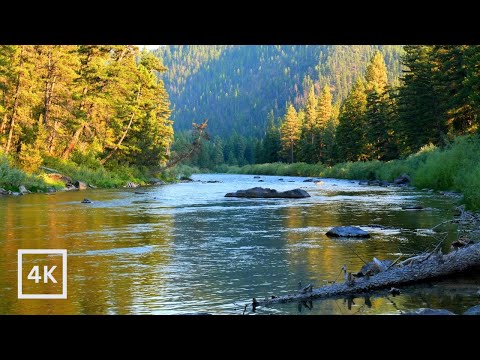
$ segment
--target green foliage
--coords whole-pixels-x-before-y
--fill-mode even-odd
[[[20,153],[18,154],[19,162],[21,169],[28,173],[32,173],[38,170],[39,166],[41,166],[43,159],[40,153],[40,150],[31,145],[27,144],[22,144]]]
[[[343,100],[358,76],[364,72],[368,63],[378,49],[384,56],[390,82],[394,81],[400,75],[400,65],[399,58],[403,47],[396,45],[307,45],[234,45],[177,45],[162,47],[155,52],[169,70],[161,75],[175,109],[174,116],[176,131],[185,131],[190,128],[192,119],[208,117],[211,134],[227,138],[234,130],[246,137],[260,137],[264,135],[267,125],[267,114],[273,109],[275,118],[284,117],[286,103],[292,103],[297,109],[304,105],[312,85],[318,95],[326,84],[332,89],[333,102]]]
[[[11,154],[18,159],[20,166],[28,172],[34,171],[41,163],[44,156],[61,158],[67,160],[77,151],[100,160],[102,165],[110,162],[139,166],[156,166],[164,164],[168,159],[173,133],[168,96],[162,82],[157,77],[157,73],[166,70],[159,59],[149,52],[139,53],[137,47],[130,45],[23,45],[14,46],[0,45],[0,119],[0,145],[6,154]]]
[[[410,175],[414,186],[420,189],[427,188],[438,190],[454,190],[463,194],[465,204],[471,209],[480,210],[480,166],[478,162],[480,155],[480,138],[476,136],[463,136],[456,139],[449,147],[442,149],[430,144],[425,146],[418,152],[402,160],[393,160],[385,162],[377,160],[339,163],[330,167],[326,167],[321,164],[315,164],[295,163],[291,164],[279,163],[258,164],[241,167],[223,167],[220,172],[235,173],[286,176],[305,176],[360,180],[371,180],[378,179],[392,182],[396,178],[405,173]]]

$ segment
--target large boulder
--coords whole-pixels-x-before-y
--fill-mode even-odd
[[[361,229],[357,227],[349,226],[337,226],[339,227],[334,227],[327,232],[326,235],[332,237],[351,237],[364,238],[368,238],[371,236],[368,232]]]
[[[455,315],[454,313],[448,310],[444,309],[436,309],[424,308],[420,308],[405,313],[402,315]]]
[[[150,183],[148,184],[155,185],[163,185],[167,184],[162,180],[157,178],[151,177],[153,178],[150,178],[148,182]]]
[[[480,305],[478,305],[470,308],[462,314],[465,315],[480,315]]]
[[[407,185],[411,183],[411,179],[408,174],[403,174],[394,180],[394,184],[399,185]]]
[[[75,184],[74,182],[75,187],[79,190],[86,190],[88,188],[87,184],[81,181],[75,181]]]
[[[226,194],[225,197],[232,197],[255,198],[305,198],[311,196],[304,190],[300,189],[296,189],[280,192],[274,189],[258,187],[255,187],[250,189],[244,190],[239,190],[235,192]]]

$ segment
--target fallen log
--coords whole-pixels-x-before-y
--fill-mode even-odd
[[[303,292],[258,300],[254,300],[252,304],[252,308],[278,303],[282,303],[294,301],[305,301],[315,299],[325,298],[367,293],[376,290],[402,285],[410,284],[447,276],[466,271],[472,268],[480,267],[480,243],[476,243],[451,252],[445,255],[438,253],[434,254],[421,262],[412,262],[408,265],[392,267],[371,277],[354,279],[341,284],[337,284],[329,285],[314,289],[309,292]]]

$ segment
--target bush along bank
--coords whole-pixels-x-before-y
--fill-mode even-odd
[[[411,179],[411,185],[419,189],[431,189],[441,191],[453,191],[461,193],[468,210],[480,210],[480,139],[477,135],[457,137],[454,142],[444,148],[438,148],[432,145],[424,146],[418,153],[411,155],[405,159],[401,159],[384,162],[380,161],[350,162],[340,163],[330,167],[320,164],[294,163],[290,164],[280,163],[272,163],[248,165],[242,167],[234,166],[222,166],[215,168],[216,172],[263,175],[321,177],[358,180],[374,180],[391,182],[407,173]]]
[[[83,190],[90,188],[110,188],[133,187],[151,185],[160,185],[177,182],[183,176],[188,177],[200,171],[196,168],[181,165],[167,171],[151,171],[153,169],[122,166],[107,168],[98,163],[79,164],[72,161],[65,161],[53,158],[45,160],[45,166],[41,166],[34,172],[30,173],[16,167],[13,161],[0,154],[0,195],[21,195],[29,193],[49,193],[58,191]]]

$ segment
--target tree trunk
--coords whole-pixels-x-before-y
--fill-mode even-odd
[[[64,159],[68,159],[68,158],[75,147],[77,143],[79,138],[85,127],[85,126],[83,123],[74,133],[70,142],[63,152],[62,157]]]
[[[464,247],[445,255],[433,255],[422,261],[413,262],[409,265],[401,266],[396,266],[368,278],[363,277],[355,280],[349,284],[345,283],[324,286],[307,293],[300,293],[281,296],[256,302],[256,306],[295,301],[301,301],[324,298],[335,297],[339,297],[347,295],[362,294],[381,289],[439,278],[467,271],[480,266],[480,242],[476,244]]]
[[[126,136],[129,130],[130,129],[135,116],[134,112],[132,112],[127,128],[126,128],[118,142],[109,154],[104,158],[100,161],[102,165],[106,163],[106,162],[118,149],[122,143]]]
[[[23,65],[24,60],[23,58],[24,46],[21,46],[20,59],[19,68],[19,72],[17,78],[16,88],[14,98],[14,103],[12,108],[10,126],[9,133],[7,141],[5,148],[5,153],[8,154],[10,149],[11,143],[13,136],[14,129],[18,104],[18,98],[21,87],[20,85],[21,83],[21,73]]]
[[[135,117],[135,114],[133,110],[127,127],[123,133],[120,139],[113,149],[105,158],[101,160],[101,165],[105,164],[108,159],[116,152],[122,143],[131,127],[132,124]],[[141,85],[138,90],[137,95],[135,101],[135,105],[137,105],[139,100],[142,88]]]

